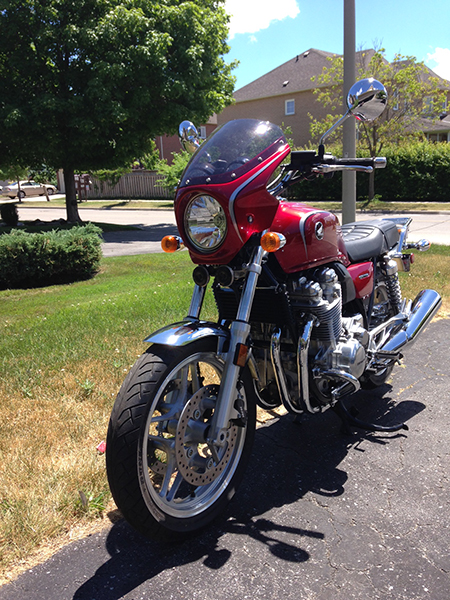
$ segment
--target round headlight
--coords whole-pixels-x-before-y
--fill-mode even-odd
[[[226,216],[220,204],[213,197],[206,195],[200,195],[191,200],[187,206],[184,219],[185,231],[191,243],[199,250],[205,252],[211,252],[217,249],[221,245],[225,238],[227,230],[227,225]]]

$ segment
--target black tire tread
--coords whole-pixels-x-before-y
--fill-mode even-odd
[[[113,498],[125,518],[134,528],[147,537],[169,540],[182,537],[184,532],[172,532],[162,525],[151,515],[140,490],[138,475],[138,447],[141,434],[146,418],[149,405],[167,373],[178,360],[185,350],[166,347],[153,346],[139,358],[128,374],[118,394],[111,416],[108,429],[106,445],[106,463],[108,479]],[[214,341],[201,340],[201,350],[214,349]],[[224,507],[228,501],[229,492],[215,503]],[[253,440],[254,427],[247,432],[250,448]],[[254,397],[248,400],[254,412],[255,405]],[[246,385],[247,397],[250,393],[250,386]]]

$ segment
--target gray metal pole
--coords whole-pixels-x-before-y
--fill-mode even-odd
[[[344,111],[347,111],[346,100],[346,96],[350,88],[355,82],[356,67],[355,48],[355,0],[344,0],[344,81],[343,85],[344,99]],[[356,172],[344,172],[342,174],[342,221],[344,224],[356,221]],[[350,118],[343,124],[343,156],[347,158],[356,156],[356,123],[354,118]]]

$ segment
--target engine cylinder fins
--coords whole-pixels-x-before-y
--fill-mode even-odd
[[[342,330],[342,301],[341,286],[335,271],[331,268],[322,268],[315,271],[314,276],[316,280],[308,279],[305,277],[300,277],[293,285],[293,289],[291,300],[293,308],[297,309],[306,314],[311,314],[318,320],[318,324],[312,335],[312,339],[330,343],[338,340]]]

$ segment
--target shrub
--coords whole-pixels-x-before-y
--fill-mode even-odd
[[[68,230],[54,230],[42,233],[28,233],[21,231],[16,231],[0,236],[0,288],[35,287],[57,283],[62,283],[85,279],[92,276],[98,269],[101,257],[100,237],[101,229],[91,224],[83,226],[78,226]]]
[[[9,202],[8,203],[4,203],[0,205],[0,215],[5,224],[9,226],[16,227],[19,219],[18,215],[17,204]]]
[[[381,201],[450,201],[450,143],[435,144],[425,141],[386,147],[381,154],[387,158],[387,165],[385,169],[377,170],[375,174],[375,192]],[[320,177],[310,182],[305,181],[294,186],[288,192],[290,198],[298,198],[308,202],[316,200],[340,200],[342,192],[342,174],[337,172],[331,180]],[[357,198],[362,201],[368,198],[369,179],[368,175],[357,173]],[[358,156],[364,156],[360,152],[356,152]]]

